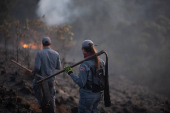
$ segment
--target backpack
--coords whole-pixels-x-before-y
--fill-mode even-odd
[[[96,69],[98,68],[95,66],[93,66],[85,62],[86,65],[89,66],[92,73],[92,81],[91,83],[88,79],[86,84],[85,87],[87,89],[93,90],[91,91],[95,93],[98,92],[103,91],[105,87],[105,72],[104,67],[101,61],[100,64],[100,69]]]

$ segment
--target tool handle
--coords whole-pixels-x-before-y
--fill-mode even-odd
[[[24,69],[30,72],[31,73],[33,72],[29,69],[23,66],[17,62],[13,60],[11,60],[12,62]],[[41,79],[45,78],[37,74],[34,76],[40,77]]]
[[[106,52],[103,50],[91,56],[86,58],[86,59],[83,60],[78,62],[79,63],[76,63],[69,67],[71,67],[72,68],[84,62],[85,61],[92,59],[97,56],[101,55],[102,54]],[[63,72],[65,72],[64,68],[63,70],[60,71],[56,73],[45,78],[38,81],[37,80],[37,84],[38,84],[46,80],[59,74]]]

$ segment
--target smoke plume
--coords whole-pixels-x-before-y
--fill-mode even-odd
[[[55,25],[64,24],[72,21],[76,18],[80,16],[84,11],[85,10],[83,10],[78,7],[74,7],[73,4],[72,0],[40,0],[38,4],[38,7],[37,12],[36,10],[38,16],[43,17],[44,15],[44,21],[47,22],[48,25]]]
[[[74,39],[77,43],[70,51],[67,55],[67,59],[75,58],[75,61],[78,61],[83,58],[81,51],[81,44],[83,40],[87,39],[91,39],[94,43],[98,45],[97,48],[99,50],[107,50],[109,57],[109,72],[114,74],[110,75],[123,75],[135,81],[140,84],[143,84],[148,86],[152,89],[163,93],[170,94],[168,89],[169,83],[167,78],[170,73],[168,67],[170,64],[169,56],[170,58],[169,50],[170,48],[169,43],[170,41],[168,37],[170,32],[168,26],[170,26],[169,7],[168,5],[169,1],[160,2],[152,0],[148,1],[148,0],[139,1],[141,0],[132,1],[134,0],[105,0],[101,1],[89,0],[61,0],[63,1],[55,0],[41,0],[38,5],[37,14],[41,16],[45,15],[44,21],[48,22],[48,25],[69,24],[72,26],[72,31],[75,35],[74,34]]]

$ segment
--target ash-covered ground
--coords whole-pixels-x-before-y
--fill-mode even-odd
[[[120,76],[110,75],[109,82],[110,80],[110,91],[111,103],[112,103],[111,107],[106,108],[103,104],[103,100],[102,99],[99,105],[99,113],[169,113],[170,111],[170,106],[169,102],[167,98],[161,95],[156,94],[156,93],[151,91],[148,89],[141,86],[137,85],[132,81],[128,80],[125,76]],[[6,70],[6,75],[3,71],[3,69],[1,69],[0,81],[0,112],[3,113],[41,113],[41,111],[38,107],[38,103],[33,94],[32,85],[33,76],[32,76],[24,70],[17,67],[13,64],[9,62],[9,65],[5,64],[4,66]],[[63,74],[59,74],[61,75],[56,76],[56,113],[77,113],[77,109],[79,97],[79,87],[72,81],[71,77],[66,74],[63,78]],[[13,70],[12,74],[7,72],[12,72],[9,70]]]

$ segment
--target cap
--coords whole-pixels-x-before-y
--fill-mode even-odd
[[[50,45],[51,43],[51,39],[48,37],[44,37],[42,40],[42,44],[45,45]]]
[[[82,43],[82,47],[90,47],[90,42],[93,46],[95,44],[90,40],[84,40]]]

